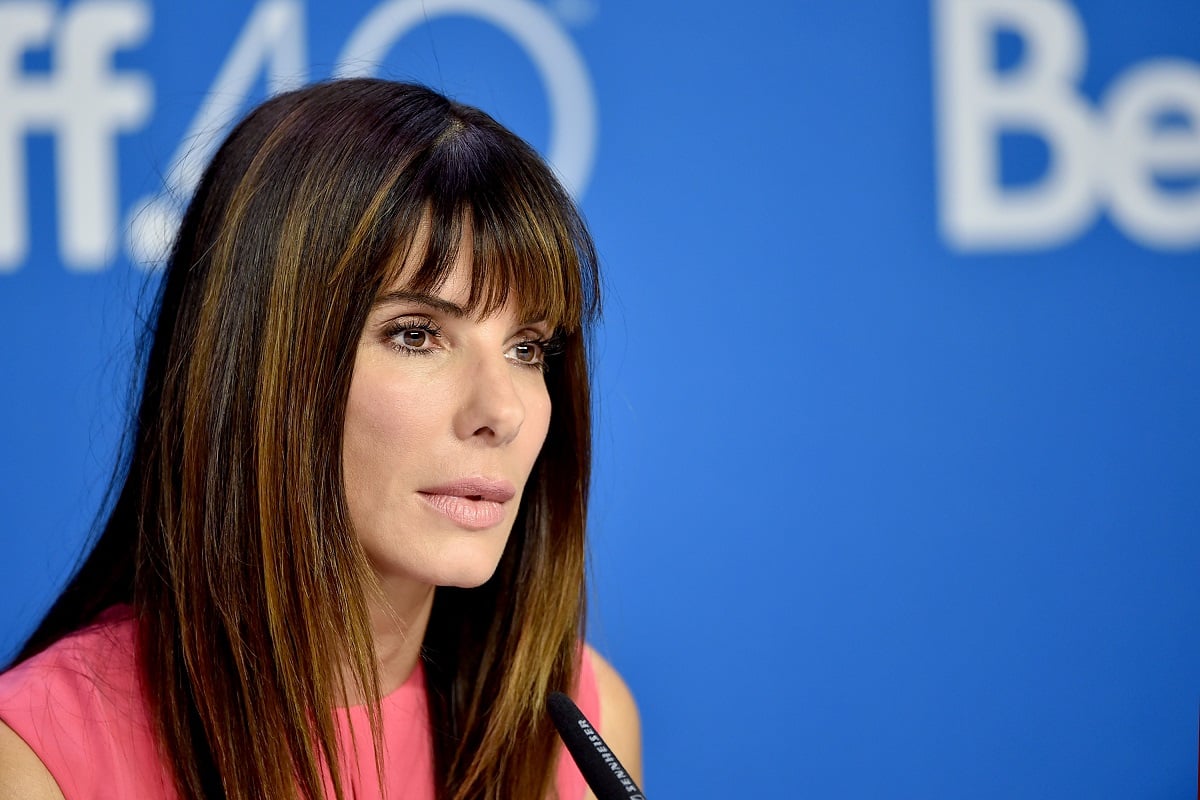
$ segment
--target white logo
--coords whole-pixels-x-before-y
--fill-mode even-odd
[[[587,70],[572,42],[542,8],[526,0],[394,0],[380,6],[362,22],[346,44],[339,59],[337,77],[368,76],[391,44],[410,30],[433,18],[444,15],[469,14],[495,25],[523,47],[536,66],[544,83],[550,106],[552,129],[547,160],[554,166],[567,189],[578,196],[590,175],[596,143],[596,103]]]
[[[152,85],[143,74],[113,74],[109,67],[114,53],[140,44],[150,28],[149,7],[135,0],[95,0],[73,4],[60,12],[51,1],[27,0],[0,5],[0,272],[13,272],[29,255],[28,179],[25,154],[26,134],[46,131],[54,135],[57,187],[58,242],[63,260],[75,271],[102,270],[115,255],[112,243],[118,220],[116,135],[140,129],[149,116],[153,102]],[[21,54],[28,49],[51,46],[55,69],[47,75],[27,75],[20,72]]]
[[[1086,44],[1084,27],[1075,9],[1063,0],[934,0],[940,219],[944,235],[953,246],[964,251],[1039,249],[1062,245],[1082,234],[1106,205],[1117,228],[1146,247],[1183,250],[1200,246],[1200,66],[1184,59],[1154,59],[1130,68],[1115,80],[1097,109],[1077,89],[1085,66]],[[1004,187],[1000,181],[999,140],[1004,132],[1033,133],[1044,141],[1050,152],[1050,168],[1034,186]],[[1013,68],[999,73],[994,68],[996,35],[1003,30],[1017,34],[1023,43],[1023,60]],[[1165,188],[1162,181],[1189,181],[1190,189]],[[1163,118],[1186,117],[1189,125],[1162,125]]]
[[[152,112],[152,85],[147,75],[132,73],[113,74],[108,68],[113,52],[139,45],[151,27],[147,0],[83,0],[60,10],[49,0],[21,0],[0,5],[0,272],[13,272],[28,258],[29,226],[24,140],[29,131],[50,131],[56,138],[59,245],[64,266],[75,272],[108,268],[118,255],[111,243],[119,226],[116,135],[141,130]],[[470,15],[498,28],[523,48],[540,74],[549,102],[551,133],[548,160],[568,189],[578,197],[591,175],[597,136],[595,96],[587,69],[573,42],[547,10],[529,0],[393,0],[380,4],[363,18],[345,43],[334,74],[339,77],[371,74],[394,41],[437,16]],[[152,267],[162,264],[186,203],[224,134],[247,106],[258,78],[265,75],[268,93],[276,94],[309,81],[305,7],[302,0],[260,0],[244,25],[170,162],[162,194],[140,199],[125,216],[128,254],[135,263]],[[55,70],[49,78],[20,72],[22,51],[47,44],[53,38]],[[589,4],[561,2],[557,5],[581,19]]]

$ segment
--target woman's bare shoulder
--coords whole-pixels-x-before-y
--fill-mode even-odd
[[[589,645],[586,650],[592,662],[599,696],[600,714],[600,734],[625,768],[640,785],[642,781],[642,761],[640,719],[636,703],[632,693],[623,679],[613,666]]]
[[[0,720],[0,800],[64,800],[64,796],[48,770],[24,740],[6,724]]]

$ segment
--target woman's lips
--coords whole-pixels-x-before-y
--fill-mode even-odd
[[[419,494],[425,502],[459,526],[469,530],[483,530],[497,525],[504,517],[504,503],[515,497],[515,489],[510,482],[476,478],[470,478],[419,490]]]

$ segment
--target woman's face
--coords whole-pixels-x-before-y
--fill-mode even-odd
[[[513,525],[524,487],[547,432],[552,408],[541,369],[542,344],[552,333],[542,321],[518,319],[511,305],[486,318],[474,318],[463,311],[470,289],[470,250],[468,238],[448,282],[431,297],[404,292],[403,280],[377,300],[359,340],[346,411],[343,453],[346,491],[351,522],[372,566],[383,581],[413,581],[430,585],[469,587],[483,583],[493,574]]]

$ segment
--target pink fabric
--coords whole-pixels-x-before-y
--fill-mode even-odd
[[[0,676],[0,718],[21,736],[51,772],[67,800],[99,800],[103,798],[177,799],[168,771],[158,757],[137,671],[134,650],[134,623],[127,609],[112,609],[95,624],[65,638],[38,655]],[[382,699],[384,745],[388,750],[386,779],[388,800],[433,800],[432,760],[427,701],[420,666],[404,684]],[[375,777],[374,754],[364,708],[339,709],[337,718],[347,742],[352,732],[358,744],[358,754],[343,754],[340,762],[348,795],[363,800],[383,798]],[[590,658],[583,658],[577,701],[585,714],[599,726],[599,696]],[[560,800],[581,800],[587,787],[565,751],[561,753],[556,785]]]

